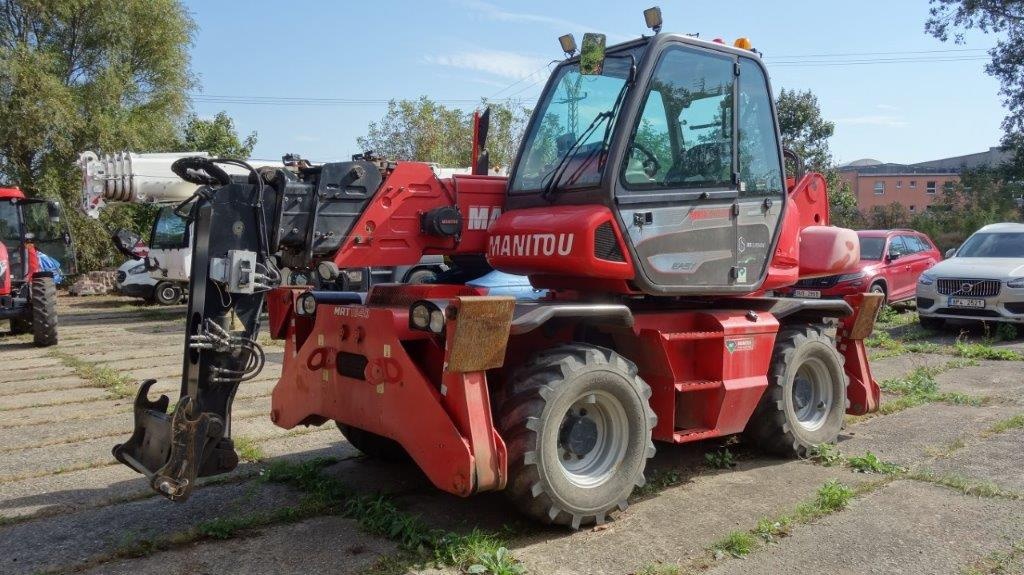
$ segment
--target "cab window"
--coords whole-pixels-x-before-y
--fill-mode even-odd
[[[639,120],[633,131],[623,177],[626,188],[633,189],[726,188],[731,186],[733,159],[733,59],[729,57],[689,48],[671,47],[662,54],[653,75]]]
[[[750,59],[740,57],[740,74],[738,90],[738,154],[741,195],[756,196],[768,196],[781,195],[784,188],[782,161],[776,133],[771,99],[766,78],[760,66]]]
[[[20,226],[18,214],[18,206],[13,202],[8,200],[0,201],[0,239],[9,245],[17,245],[20,241]]]
[[[173,208],[169,207],[162,208],[153,230],[152,239],[150,243],[151,249],[178,249],[187,247],[188,243],[187,232],[187,221],[174,213]]]

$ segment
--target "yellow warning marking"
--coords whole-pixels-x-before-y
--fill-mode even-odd
[[[317,345],[319,346],[323,346],[324,344],[324,336],[322,333],[317,335]]]
[[[384,384],[379,384],[376,386],[376,390],[378,394],[383,394],[384,392]]]
[[[391,357],[391,348],[390,344],[384,344],[383,349],[383,355],[386,359]]]

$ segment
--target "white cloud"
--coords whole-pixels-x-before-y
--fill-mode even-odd
[[[472,49],[460,53],[441,55],[430,55],[424,56],[424,61],[431,64],[488,73],[497,76],[518,80],[542,73],[547,74],[543,69],[546,63],[543,59],[512,52],[480,49]]]
[[[836,124],[855,125],[862,125],[884,127],[905,127],[910,124],[902,116],[886,115],[864,115],[855,117],[841,118],[837,118],[833,120]]]

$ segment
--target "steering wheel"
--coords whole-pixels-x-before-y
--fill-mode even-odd
[[[661,170],[661,164],[655,155],[647,148],[644,145],[634,141],[630,146],[631,150],[635,149],[641,152],[645,158],[642,164],[644,173],[650,178],[652,178]]]

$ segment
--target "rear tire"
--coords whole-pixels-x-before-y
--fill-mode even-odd
[[[887,293],[885,287],[879,283],[875,283],[870,287],[869,292],[873,294],[881,294],[883,298],[877,309],[875,317],[876,322],[880,318],[885,308],[888,304]]]
[[[656,452],[650,436],[657,419],[649,405],[650,389],[638,375],[634,364],[608,349],[575,342],[540,353],[519,369],[507,383],[506,398],[499,407],[498,426],[508,448],[508,480],[506,493],[523,513],[542,522],[569,526],[574,529],[594,523],[603,523],[612,510],[624,510],[633,488],[644,484],[644,471],[647,461]]]
[[[769,385],[744,434],[764,450],[777,455],[805,457],[814,446],[835,442],[842,427],[846,408],[848,379],[843,368],[843,359],[836,348],[834,339],[827,335],[827,327],[821,323],[786,329],[779,333],[776,339],[769,376]]]
[[[417,284],[432,283],[436,281],[437,275],[434,270],[421,268],[413,271],[408,275],[405,283],[410,284]]]
[[[391,439],[351,426],[336,421],[338,428],[351,445],[367,456],[385,461],[405,461],[409,459],[408,454],[399,443]]]
[[[34,344],[39,347],[48,347],[58,343],[57,326],[58,322],[56,304],[56,288],[52,277],[37,277],[32,280],[31,287],[32,328]]]
[[[945,321],[943,318],[919,316],[919,322],[922,328],[932,331],[941,331],[945,326]]]
[[[154,288],[153,297],[156,302],[161,305],[174,305],[179,303],[182,298],[182,290],[180,286],[170,282],[159,282]]]

